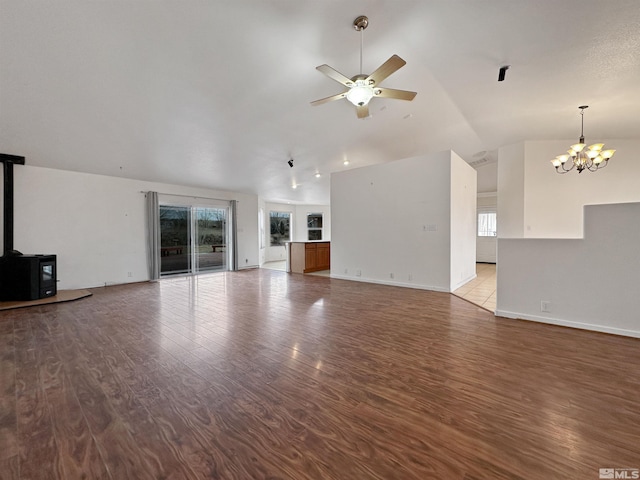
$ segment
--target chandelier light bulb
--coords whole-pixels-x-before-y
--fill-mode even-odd
[[[578,153],[582,151],[584,149],[585,145],[584,143],[579,143],[571,146],[571,149]]]

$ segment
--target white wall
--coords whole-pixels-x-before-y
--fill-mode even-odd
[[[483,193],[496,192],[498,187],[498,163],[494,162],[484,165],[482,165],[476,168],[477,174],[477,189],[478,193]]]
[[[477,190],[477,172],[466,162],[455,153],[451,151],[451,243],[450,262],[451,266],[450,283],[451,292],[476,277],[475,265],[476,261],[476,212]]]
[[[296,218],[293,240],[303,242],[308,241],[307,216],[310,213],[323,213],[323,241],[331,241],[331,208],[327,205],[296,205],[294,214]]]
[[[640,140],[629,140],[601,139],[605,146],[618,150],[607,167],[594,173],[586,171],[579,174],[575,171],[562,175],[557,174],[549,161],[567,150],[572,141],[529,141],[500,149],[498,165],[498,235],[502,238],[581,238],[583,233],[583,222],[582,209],[584,205],[593,204],[640,201],[640,163],[637,158],[637,153],[640,149]]]
[[[640,256],[637,249],[640,244],[640,203],[627,203],[589,206],[585,207],[585,224],[584,239],[499,239],[499,260],[497,266],[497,315],[531,320],[624,335],[640,337],[640,296],[637,289],[640,284]],[[541,312],[541,301],[550,302],[548,312]]]
[[[607,167],[596,172],[557,174],[549,161],[568,149],[572,141],[529,141],[500,149],[498,164],[498,254],[497,314],[501,315],[631,335],[640,330],[637,300],[629,293],[638,283],[637,273],[640,269],[637,252],[638,234],[637,206],[621,206],[612,204],[640,201],[640,164],[637,160],[640,140],[598,139],[617,151]],[[552,302],[551,312],[540,312],[542,300]],[[609,204],[599,206],[583,207],[590,204]]]
[[[497,223],[498,237],[503,238],[522,238],[524,234],[524,160],[525,153],[524,143],[501,147],[498,154],[498,176]]]
[[[285,246],[270,246],[269,221],[269,212],[273,211],[286,212],[291,213],[291,241],[302,242],[308,241],[306,217],[308,213],[323,213],[323,241],[331,241],[331,210],[329,206],[323,205],[297,205],[266,202],[260,201],[261,208],[264,208],[265,228],[264,248],[260,255],[261,266],[265,262],[285,260],[286,258]]]
[[[467,183],[473,175],[473,193],[468,197],[475,211],[475,170],[459,163],[460,158],[448,151],[331,174],[332,249],[331,254],[331,271],[332,277],[445,291],[451,291],[451,240],[452,176],[463,172]],[[456,210],[462,218],[467,207],[456,202]],[[463,241],[456,249],[464,250],[467,246]],[[474,244],[475,235],[468,242]],[[456,266],[456,272],[463,267]]]
[[[580,174],[573,172],[559,176],[548,160],[566,151],[571,142],[525,142],[525,236],[535,238],[582,237],[583,229],[582,206],[590,204],[640,201],[640,165],[637,154],[640,148],[640,141],[601,139],[607,148],[615,148],[617,151],[607,167],[594,173],[585,171]]]
[[[58,254],[58,289],[83,288],[148,280],[146,252],[146,220],[144,191],[156,191],[160,193],[238,201],[238,255],[240,267],[258,266],[257,219],[257,197],[252,195],[155,183],[30,166],[16,166],[14,170],[15,186],[15,228],[14,247],[25,254],[42,253]]]

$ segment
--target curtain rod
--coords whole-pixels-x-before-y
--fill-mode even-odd
[[[239,200],[233,199],[227,199],[207,197],[191,195],[171,194],[169,193],[155,192],[159,195],[173,196],[187,198],[199,199],[219,201],[234,201],[239,202]],[[140,191],[139,193],[145,194],[145,195],[150,192],[148,191]]]

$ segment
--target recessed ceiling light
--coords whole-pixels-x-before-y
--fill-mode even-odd
[[[344,160],[343,164],[346,166],[350,164],[349,160]]]
[[[320,178],[321,176],[322,175],[318,172],[316,172],[315,175],[316,178]]]
[[[292,188],[295,189],[297,189],[297,184],[292,184]]]

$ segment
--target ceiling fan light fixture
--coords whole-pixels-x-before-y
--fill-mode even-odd
[[[375,95],[374,90],[365,80],[361,79],[355,81],[355,85],[347,92],[346,97],[353,105],[358,106],[362,106],[367,105],[373,96]]]
[[[363,43],[363,33],[368,25],[368,18],[360,15],[353,23],[355,30],[361,32],[360,59],[360,74],[349,78],[326,64],[321,65],[315,68],[333,80],[348,88],[342,92],[310,103],[314,106],[345,98],[356,107],[356,113],[358,118],[362,119],[370,117],[368,106],[369,101],[374,97],[406,100],[411,101],[416,96],[416,92],[379,87],[381,82],[406,64],[404,60],[397,55],[393,55],[372,73],[368,75],[362,73]]]

